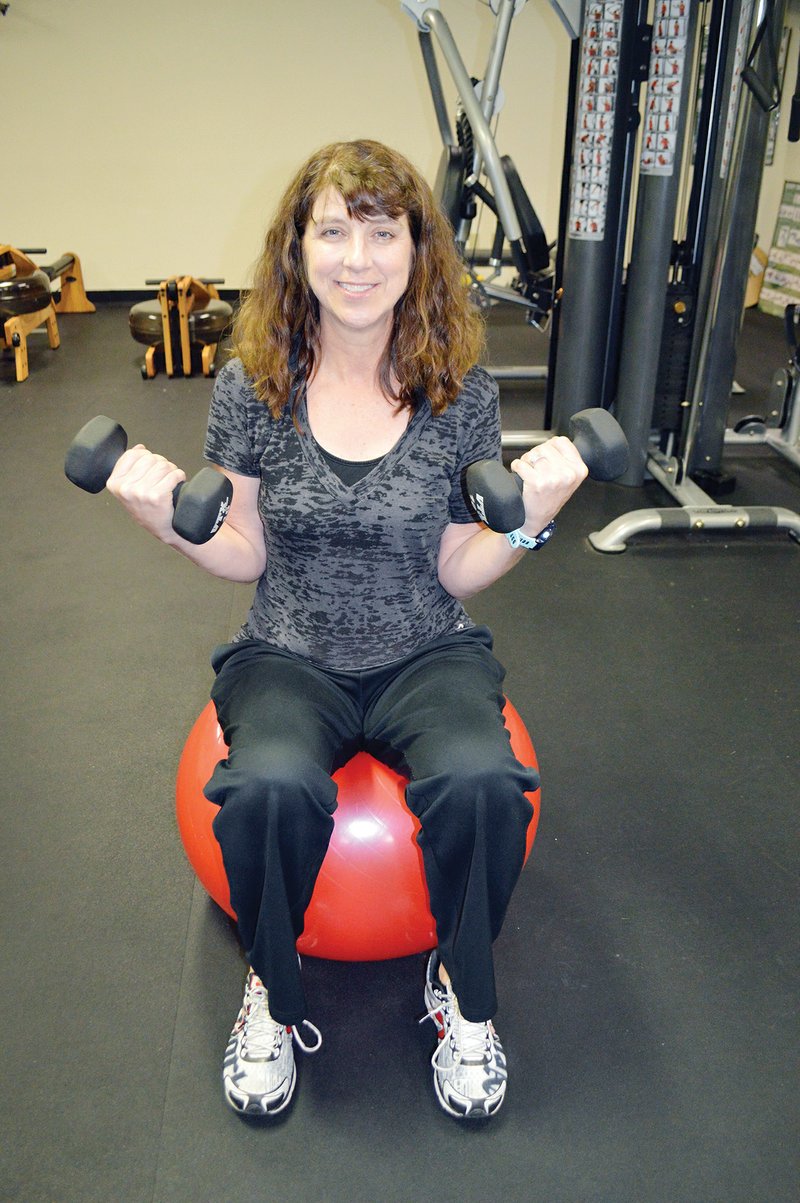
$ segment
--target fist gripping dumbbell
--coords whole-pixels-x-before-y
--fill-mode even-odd
[[[228,478],[208,466],[200,470],[191,481],[179,483],[173,491],[174,514],[172,525],[177,534],[193,544],[204,544],[217,532],[227,516],[234,488]],[[98,494],[105,486],[118,460],[127,449],[128,441],[126,432],[119,423],[101,415],[89,421],[78,433],[68,449],[65,460],[65,474],[70,481],[89,493]]]
[[[466,489],[473,508],[481,520],[492,530],[503,533],[515,531],[525,523],[525,510],[522,496],[523,482],[519,476],[506,470],[501,462],[493,460],[484,460],[471,464],[466,471]],[[600,408],[591,408],[576,413],[570,420],[569,435],[594,480],[607,481],[616,479],[626,471],[629,455],[628,444],[621,427],[608,411]]]

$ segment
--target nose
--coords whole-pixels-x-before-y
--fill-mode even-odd
[[[350,233],[345,248],[343,259],[344,265],[355,269],[367,267],[369,260],[369,247],[367,231],[355,227]]]

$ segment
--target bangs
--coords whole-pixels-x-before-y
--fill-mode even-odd
[[[395,220],[405,213],[411,219],[420,212],[419,190],[412,169],[397,155],[376,143],[367,141],[333,145],[324,149],[309,165],[303,218],[307,220],[317,198],[329,189],[342,196],[349,217],[361,220],[384,216]]]
[[[383,216],[396,219],[410,210],[410,190],[402,187],[399,180],[391,178],[388,172],[355,173],[346,169],[338,170],[333,166],[325,182],[327,186],[339,193],[344,201],[349,217],[357,219],[373,218]]]

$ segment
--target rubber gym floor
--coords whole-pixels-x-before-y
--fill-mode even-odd
[[[2,1027],[0,1198],[28,1203],[229,1203],[399,1203],[500,1200],[556,1203],[788,1203],[798,1198],[797,1119],[797,791],[799,548],[784,535],[641,538],[620,556],[595,553],[585,538],[621,512],[670,502],[652,481],[640,489],[587,483],[561,516],[556,539],[469,605],[475,618],[492,626],[511,697],[533,735],[543,779],[540,831],[496,950],[501,1003],[496,1022],[510,1058],[510,1086],[505,1109],[487,1125],[460,1126],[437,1109],[430,1082],[433,1025],[420,1025],[424,957],[361,965],[306,959],[312,1018],[325,1035],[321,1053],[301,1061],[297,1100],[286,1120],[266,1128],[230,1113],[219,1089],[222,1053],[240,1001],[245,966],[230,923],[199,887],[183,853],[174,818],[174,779],[181,748],[210,688],[209,651],[237,629],[251,590],[209,578],[135,528],[106,493],[91,497],[68,484],[61,473],[66,445],[86,419],[103,412],[192,472],[199,469],[210,382],[202,377],[142,381],[125,305],[115,301],[91,316],[63,316],[60,351],[31,335],[29,380],[17,385],[9,356],[0,363],[2,499],[6,569],[2,577],[5,717],[3,722]],[[756,447],[726,454],[739,502],[800,508],[800,476],[773,452]],[[737,373],[745,412],[760,413],[771,374],[787,360],[778,321],[751,312],[746,318]],[[491,329],[491,357],[497,363],[544,355],[543,343],[515,317],[500,316]],[[506,427],[542,425],[541,385],[506,400]]]

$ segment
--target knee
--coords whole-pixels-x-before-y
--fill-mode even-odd
[[[451,814],[455,822],[468,823],[474,828],[484,828],[491,839],[493,833],[503,837],[510,830],[526,831],[533,809],[531,802],[526,796],[526,786],[516,769],[503,769],[478,766],[467,771],[454,774],[451,795]]]
[[[488,734],[486,738],[457,735],[449,739],[440,753],[442,757],[441,765],[445,775],[458,785],[459,789],[476,797],[511,794],[530,789],[529,770],[524,770],[514,756],[507,741]]]
[[[294,745],[271,741],[268,745],[252,744],[238,748],[219,764],[205,790],[206,796],[229,811],[234,809],[252,816],[271,817],[290,816],[300,809],[321,808],[330,814],[335,807],[335,788],[329,775]]]
[[[494,746],[485,746],[480,741],[464,742],[455,739],[448,748],[446,758],[434,776],[411,786],[410,791],[417,789],[424,799],[422,810],[437,809],[446,823],[463,832],[483,829],[491,839],[492,833],[507,835],[510,830],[526,831],[533,811],[532,805],[526,794],[538,786],[538,777],[534,772],[521,766],[512,755]]]

